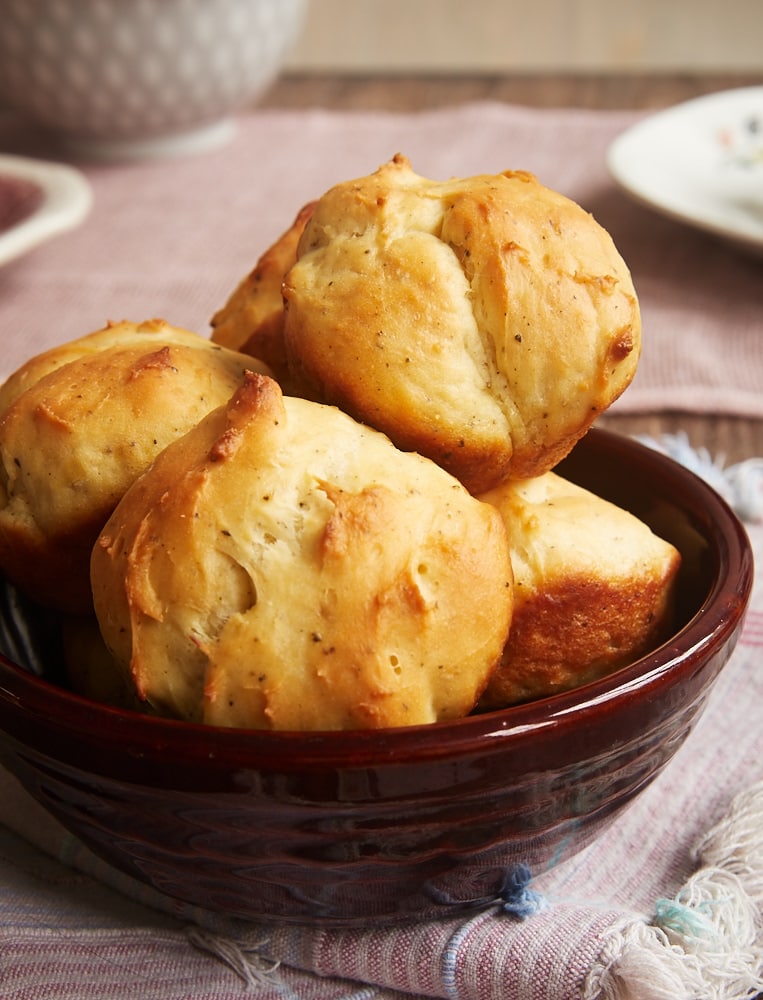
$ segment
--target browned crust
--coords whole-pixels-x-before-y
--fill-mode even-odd
[[[437,182],[416,175],[405,157],[398,155],[370,176],[336,185],[316,203],[299,244],[296,263],[284,275],[283,340],[294,392],[335,405],[386,434],[402,449],[419,451],[448,470],[477,494],[507,479],[534,477],[554,467],[632,380],[640,350],[640,316],[630,274],[607,232],[582,208],[522,171]]]
[[[309,202],[300,209],[290,227],[263,253],[250,273],[241,281],[224,306],[215,313],[211,320],[212,341],[260,359],[270,367],[278,380],[283,383],[287,380],[288,370],[283,340],[283,311],[282,283],[286,273],[296,260],[299,240],[313,212],[315,202]]]
[[[680,559],[677,552],[660,573],[617,583],[591,577],[573,576],[525,599],[518,591],[510,635],[500,662],[482,699],[482,708],[496,708],[552,695],[602,677],[636,659],[668,637],[673,626],[674,582]]]

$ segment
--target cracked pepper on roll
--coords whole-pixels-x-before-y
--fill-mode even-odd
[[[299,242],[295,262],[284,274],[283,338],[293,392],[336,405],[356,418],[384,432],[401,448],[421,452],[448,470],[476,494],[507,479],[533,477],[551,469],[632,381],[640,355],[641,329],[638,301],[629,271],[608,233],[582,207],[521,171],[434,182],[415,173],[405,157],[398,155],[370,176],[338,184],[315,202]]]
[[[368,729],[435,722],[464,716],[472,710],[501,654],[509,629],[513,600],[512,577],[506,530],[498,510],[470,495],[456,479],[426,458],[397,450],[385,435],[362,425],[334,407],[284,396],[275,380],[251,373],[228,405],[220,407],[165,450],[124,496],[94,547],[91,565],[95,610],[105,642],[143,702],[161,714],[218,725],[281,730]]]
[[[247,370],[258,366],[255,359],[211,343],[208,339],[157,319],[143,323],[120,322],[34,357],[8,379],[0,393],[5,408],[0,415],[0,568],[15,585],[49,608],[76,613],[92,611],[89,571],[90,551],[101,528],[126,489],[166,444],[187,430],[212,409],[229,399]]]

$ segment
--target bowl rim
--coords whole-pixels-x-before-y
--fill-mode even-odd
[[[661,690],[686,680],[701,667],[706,650],[725,645],[740,628],[752,589],[753,558],[750,540],[740,520],[720,494],[694,472],[646,444],[597,427],[587,435],[604,452],[627,445],[677,486],[690,486],[697,496],[691,510],[700,512],[718,564],[718,573],[697,611],[667,641],[631,663],[598,680],[552,696],[451,721],[374,730],[272,731],[213,726],[159,717],[109,706],[75,693],[20,666],[0,652],[0,702],[11,702],[18,709],[62,732],[97,727],[106,744],[146,744],[163,750],[198,745],[204,756],[234,763],[236,767],[255,767],[278,760],[291,770],[290,761],[299,760],[297,766],[327,767],[337,763],[370,766],[397,761],[445,758],[483,748],[487,741],[528,738],[542,730],[561,730],[582,725],[600,711],[610,709],[636,692],[653,697]],[[728,599],[723,597],[731,579],[737,581]]]

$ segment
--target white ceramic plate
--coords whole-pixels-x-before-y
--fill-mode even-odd
[[[668,216],[759,250],[763,250],[763,87],[748,87],[715,93],[689,101],[657,113],[641,121],[618,137],[608,151],[608,166],[614,179],[632,196]]]
[[[0,266],[27,252],[46,240],[79,225],[89,212],[92,201],[92,193],[87,179],[76,169],[66,165],[8,155],[0,155],[0,198],[6,210],[15,196],[26,202],[30,186],[39,187],[39,197],[31,204],[28,212],[5,228],[0,228]]]

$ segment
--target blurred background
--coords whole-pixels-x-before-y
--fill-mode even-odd
[[[287,67],[295,72],[488,73],[517,71],[598,72],[757,72],[763,70],[763,0],[533,0],[529,3],[506,0],[349,0],[310,0],[305,24]]]

